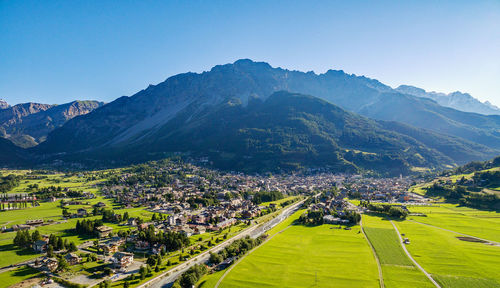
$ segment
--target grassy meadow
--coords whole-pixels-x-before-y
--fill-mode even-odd
[[[409,208],[410,212],[423,214],[426,216],[409,216],[408,219],[432,225],[457,232],[493,241],[500,242],[500,213],[492,211],[484,211],[452,204],[441,203],[433,206],[413,206]]]
[[[500,247],[488,245],[482,243],[462,241],[457,238],[458,234],[410,221],[402,221],[396,223],[398,229],[410,239],[411,244],[407,245],[407,248],[417,262],[439,282],[444,287],[500,287]]]
[[[367,215],[363,215],[363,224],[364,230],[368,238],[375,250],[381,264],[385,287],[391,288],[394,287],[435,287],[427,278],[413,263],[407,256],[402,248],[398,237],[390,221],[380,217]]]
[[[368,244],[365,240],[359,226],[355,226],[352,230],[335,229],[336,226],[328,225],[309,227],[298,225],[293,225],[245,257],[222,281],[220,287],[355,287],[378,287],[378,278],[377,265]],[[204,287],[211,287],[204,284]]]

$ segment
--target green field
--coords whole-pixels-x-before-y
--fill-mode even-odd
[[[34,269],[30,268],[26,266],[24,266],[7,272],[1,273],[0,274],[0,287],[7,287],[14,284],[18,283],[22,281],[33,277],[40,276],[41,274],[40,272]]]
[[[438,204],[440,205],[428,206],[413,206],[409,208],[410,212],[415,213],[421,213],[426,215],[424,216],[410,216],[408,219],[432,225],[477,237],[493,241],[500,242],[500,213],[492,211],[484,211],[466,207],[462,207],[455,204]]]
[[[313,227],[307,227],[300,225],[293,225],[244,258],[222,281],[220,287],[355,287],[378,287],[379,283],[376,263],[369,246],[360,232],[359,226],[355,226],[352,230],[334,229],[333,225],[324,225]]]
[[[400,232],[405,234],[411,241],[407,248],[417,262],[439,282],[444,287],[500,287],[500,247],[478,243],[462,241],[456,238],[459,235],[451,232],[410,221],[404,221],[396,223]]]
[[[363,215],[363,226],[369,240],[374,247],[381,264],[385,287],[391,288],[394,287],[434,287],[432,283],[427,278],[411,261],[404,252],[402,248],[398,237],[390,221],[380,217],[367,215]]]

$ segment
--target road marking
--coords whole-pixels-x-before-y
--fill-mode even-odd
[[[406,254],[412,261],[427,277],[437,288],[442,288],[423,267],[419,265],[417,261],[413,258],[407,249],[400,234],[398,229],[392,220],[390,221],[394,228],[395,229],[400,241],[402,247]]]
[[[384,282],[382,270],[380,262],[375,250],[372,244],[366,234],[363,227],[362,223],[362,219],[361,218],[360,224],[361,230],[371,249],[377,263],[379,276],[380,286],[380,288],[384,288]]]

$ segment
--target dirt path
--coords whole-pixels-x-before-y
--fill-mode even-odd
[[[384,288],[385,287],[384,282],[382,270],[380,262],[375,250],[372,244],[367,236],[365,232],[362,224],[362,220],[361,219],[360,224],[361,230],[366,240],[371,248],[373,254],[377,263],[378,271],[379,274],[380,288]]]
[[[424,225],[432,227],[457,234],[468,237],[473,238],[486,242],[485,244],[493,245],[496,246],[500,246],[500,242],[493,241],[491,240],[485,239],[470,235],[458,232],[440,227],[425,223],[413,220],[408,220],[422,225]]]
[[[277,235],[282,233],[283,232],[287,229],[291,227],[292,226],[287,226],[287,227],[276,233],[267,239],[262,243],[256,247],[251,250],[242,257],[236,262],[223,274],[214,287],[214,288],[218,288],[220,284],[229,272],[247,256],[260,247],[266,243]]]
[[[409,252],[406,247],[406,244],[403,243],[403,240],[399,231],[395,224],[394,224],[392,220],[390,221],[394,228],[395,229],[400,241],[402,247],[404,251],[409,258],[427,277],[437,288],[442,288],[423,267],[419,265],[417,261],[413,258]]]

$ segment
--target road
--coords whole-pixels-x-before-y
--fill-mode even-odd
[[[298,210],[305,199],[304,199],[286,208],[276,217],[262,224],[259,224],[248,228],[232,238],[212,248],[189,260],[175,268],[164,273],[136,287],[138,288],[147,287],[161,288],[159,287],[170,287],[179,276],[194,265],[207,262],[210,256],[210,252],[214,253],[219,251],[229,245],[234,241],[248,236],[256,238],[283,221]]]
[[[390,221],[396,231],[403,249],[406,254],[409,258],[427,277],[437,288],[442,288],[423,267],[419,265],[417,261],[413,258],[409,252],[406,247],[406,244],[403,243],[403,240],[399,231],[395,224],[394,224],[392,220]]]

